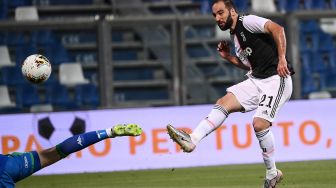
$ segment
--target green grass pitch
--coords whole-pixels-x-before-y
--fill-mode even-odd
[[[131,171],[104,173],[91,173],[64,175],[38,176],[32,176],[16,184],[18,188],[107,188],[195,188],[258,188],[262,187],[264,175],[264,169],[263,164],[250,164],[246,165],[230,165],[211,167],[187,168],[152,170]],[[336,160],[327,160],[325,161],[312,161],[298,162],[278,163],[277,167],[283,171],[284,175],[284,179],[278,188],[336,188]]]

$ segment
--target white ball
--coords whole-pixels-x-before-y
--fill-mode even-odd
[[[35,54],[28,56],[24,61],[22,65],[22,73],[25,78],[32,83],[37,84],[41,83],[45,81],[50,77],[51,71],[51,65],[49,61],[45,56],[38,54]]]

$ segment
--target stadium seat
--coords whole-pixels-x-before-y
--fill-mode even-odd
[[[313,72],[325,73],[328,72],[336,71],[336,69],[335,56],[333,51],[321,51],[314,53],[314,60],[312,64],[312,68]]]
[[[317,51],[319,48],[319,34],[321,31],[320,27],[316,21],[304,21],[300,22],[300,50],[303,51]]]
[[[49,0],[49,5],[82,5],[93,4],[94,0],[70,0],[72,1],[68,0]]]
[[[250,10],[249,1],[250,0],[235,0],[234,2],[236,7],[238,10],[238,12],[244,12],[242,13],[247,12]]]
[[[277,12],[277,10],[274,0],[251,0],[252,11],[254,12],[263,13],[273,13]]]
[[[64,46],[59,42],[56,41],[49,44],[42,45],[44,50],[44,55],[50,60],[53,65],[59,65],[62,63],[69,62],[70,60],[69,55]]]
[[[324,32],[332,35],[336,35],[336,19],[334,18],[322,18],[321,20],[320,18],[320,23],[322,31],[324,31]]]
[[[4,108],[15,107],[16,105],[15,103],[11,101],[8,89],[8,87],[4,85],[1,85],[0,88],[0,108]]]
[[[7,19],[8,13],[8,0],[3,0],[1,1],[0,2],[0,20],[4,20]]]
[[[80,85],[76,86],[75,91],[75,98],[77,105],[84,106],[94,107],[98,107],[100,103],[100,100],[98,88],[93,84],[86,84],[84,85]]]
[[[292,12],[296,10],[309,10],[313,8],[313,1],[315,0],[287,0],[286,5],[286,7],[287,11]]]
[[[8,49],[8,47],[6,46],[0,46],[0,68],[7,66],[15,66],[15,63],[12,62],[10,56]]]
[[[35,21],[39,20],[38,12],[36,7],[34,6],[25,6],[21,7],[22,6],[15,8],[15,20],[18,21]]]
[[[30,0],[8,0],[8,7],[9,9],[13,9],[19,6],[27,6],[31,5],[31,4]]]
[[[5,85],[11,86],[15,86],[26,83],[26,80],[23,78],[22,73],[20,67],[12,66],[8,67],[3,67],[1,70],[2,80]]]
[[[317,92],[313,92],[309,93],[308,98],[309,99],[328,99],[332,98],[331,93],[327,91],[315,91]]]
[[[39,52],[37,46],[35,44],[28,41],[23,44],[19,45],[16,46],[16,49],[15,54],[16,54],[15,58],[16,64],[17,66],[21,66],[21,65],[26,58],[27,57],[32,54],[37,54]]]
[[[38,46],[43,45],[47,45],[52,44],[56,42],[56,39],[52,31],[48,30],[39,30],[41,31],[36,31],[32,32],[32,42]]]
[[[16,102],[19,107],[28,107],[32,106],[36,104],[40,104],[41,102],[38,91],[36,87],[36,86],[29,84],[23,84],[21,85],[16,87]]]
[[[209,56],[209,53],[201,46],[189,46],[188,48],[187,46],[187,51],[188,57],[192,58],[207,57]]]
[[[50,85],[46,86],[46,103],[49,104],[50,104],[58,109],[75,109],[77,106],[73,99],[71,98],[69,93],[68,88],[59,84],[52,84],[54,85]]]
[[[125,50],[114,50],[112,54],[113,58],[113,60],[119,61],[132,60],[136,60],[138,59],[138,55],[136,50],[132,50],[129,49]]]
[[[59,78],[60,84],[64,85],[68,87],[73,87],[77,85],[84,84],[88,84],[89,82],[89,80],[84,77],[82,65],[79,63],[62,63],[59,68]]]
[[[148,100],[161,100],[168,99],[169,97],[169,91],[166,90],[168,89],[162,88],[125,88],[121,89],[121,88],[115,90],[115,95],[118,96],[123,96],[123,98],[122,100],[128,101],[132,101],[137,100],[135,101]],[[134,94],[135,92],[136,94],[136,95]]]
[[[132,69],[115,69],[114,74],[114,78],[112,79],[120,81],[121,80],[150,80],[154,78],[153,74],[153,70],[152,70],[149,68],[136,68]]]

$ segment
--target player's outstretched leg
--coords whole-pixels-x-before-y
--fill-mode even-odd
[[[169,125],[171,124],[167,125],[167,130],[169,135],[171,139],[180,145],[184,152],[188,152],[189,153],[193,151],[195,149],[196,145],[193,143],[189,134],[182,130],[179,130],[172,126],[173,125]]]
[[[279,184],[283,178],[283,173],[279,170],[277,170],[277,176],[272,179],[268,180],[269,179],[265,179],[264,186],[263,188],[276,188],[277,184]]]
[[[56,146],[56,149],[59,155],[63,158],[67,156],[72,153],[76,152],[85,148],[102,140],[109,138],[111,138],[123,136],[139,136],[142,132],[142,130],[140,126],[136,124],[119,124],[105,130],[101,130],[89,132],[78,135],[76,135],[67,139],[61,143]]]

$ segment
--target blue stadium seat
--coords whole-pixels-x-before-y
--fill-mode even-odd
[[[16,102],[17,106],[22,107],[30,107],[33,105],[42,103],[41,102],[41,100],[40,100],[38,91],[37,86],[30,84],[23,84],[17,87],[16,88]]]
[[[54,42],[54,43],[43,45],[44,49],[44,55],[50,60],[52,64],[57,65],[58,65],[65,62],[69,62],[70,60],[68,53],[65,48],[62,44],[58,42]]]
[[[250,9],[249,0],[234,0],[234,3],[236,7],[238,10],[238,12],[248,12]]]
[[[334,0],[314,0],[312,5],[313,7],[313,9],[320,9],[324,10],[329,9],[335,9],[336,7],[336,1]]]
[[[169,99],[169,91],[165,88],[128,88],[126,89],[116,89],[115,92],[116,95],[123,95],[126,101],[141,100],[160,100]]]
[[[190,58],[206,57],[210,56],[209,55],[209,53],[201,46],[190,46],[188,47],[187,48],[187,53]]]
[[[26,83],[26,81],[24,77],[22,75],[21,69],[20,67],[16,67],[10,66],[8,67],[3,67],[1,70],[2,82],[6,85],[11,86],[15,86],[20,85]]]
[[[77,106],[75,102],[70,97],[68,89],[66,87],[59,84],[52,84],[54,85],[50,85],[46,86],[46,103],[51,104],[56,107],[58,108],[65,109],[75,109]]]
[[[100,100],[98,88],[93,84],[83,84],[85,85],[80,85],[76,86],[75,91],[75,98],[77,105],[82,106],[98,107],[100,103]]]
[[[17,45],[16,48],[15,55],[16,53],[15,59],[17,66],[21,66],[23,62],[26,58],[27,57],[32,54],[37,54],[39,52],[37,47],[34,43],[28,42],[20,45]]]
[[[301,53],[301,71],[302,69],[301,76],[302,92],[302,96],[303,96],[307,97],[309,93],[319,90],[316,82],[313,77],[313,73],[311,69],[312,53],[306,52],[305,53]]]
[[[287,11],[291,12],[297,10],[309,10],[313,8],[313,1],[315,0],[287,0],[286,4],[287,10]]]
[[[20,45],[24,44],[24,35],[22,33],[18,32],[8,32],[4,34],[5,36],[5,44],[8,46],[13,47],[17,47],[15,46]]]
[[[138,56],[138,55],[136,50],[126,49],[128,50],[115,50],[112,52],[113,60],[137,60]]]
[[[93,4],[93,1],[95,0],[70,0],[72,1],[68,0],[49,0],[49,5],[80,5],[85,4],[83,5],[89,4]]]
[[[114,74],[114,80],[148,80],[153,79],[153,70],[152,70],[149,68],[137,68],[135,69],[115,69]]]
[[[46,45],[51,44],[56,42],[56,39],[52,31],[48,30],[42,30],[38,31],[32,32],[32,42],[38,46],[42,45]]]
[[[322,32],[319,32],[319,45],[318,49],[320,50],[327,51],[333,51],[335,49],[333,41],[333,36],[324,32],[320,31]]]
[[[19,6],[27,6],[31,5],[31,0],[8,0],[8,6],[10,9],[14,9]]]
[[[314,72],[324,73],[331,72],[336,69],[336,65],[334,52],[332,51],[319,51],[314,54],[314,60],[312,64],[313,73]]]
[[[8,0],[1,0],[0,3],[0,20],[4,20],[7,19],[8,9]]]
[[[300,22],[300,50],[303,51],[309,50],[313,51],[317,51],[319,47],[319,34],[321,31],[321,29],[317,22],[313,20],[308,20],[310,21],[304,21]]]

